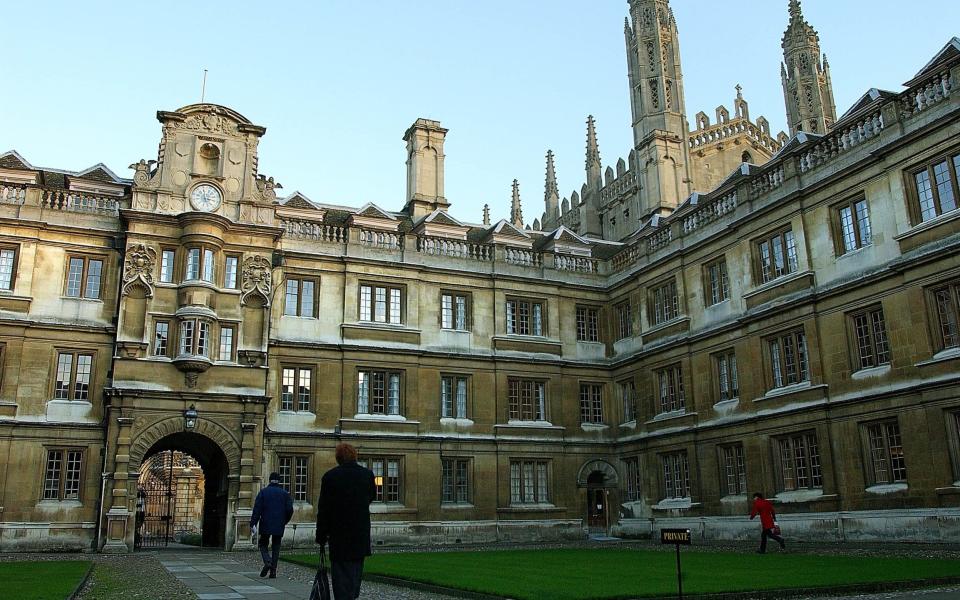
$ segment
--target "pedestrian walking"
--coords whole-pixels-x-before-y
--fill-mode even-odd
[[[290,520],[293,514],[293,503],[290,494],[279,485],[280,477],[278,473],[274,472],[269,475],[269,485],[265,488],[261,489],[256,498],[250,522],[251,530],[254,534],[259,533],[258,547],[263,561],[260,577],[276,578],[276,574],[282,539],[286,525]],[[272,555],[268,546],[272,544]]]
[[[370,520],[369,505],[376,497],[376,484],[373,472],[357,463],[357,450],[349,444],[341,443],[335,448],[335,455],[338,466],[325,473],[322,479],[318,505],[316,542],[322,547],[329,542],[333,594],[335,600],[355,600],[359,597],[364,558],[371,555]]]
[[[752,520],[759,514],[762,528],[760,547],[757,552],[762,554],[766,552],[767,539],[772,538],[780,544],[781,550],[785,549],[785,541],[780,534],[779,528],[775,521],[775,512],[772,504],[769,500],[765,499],[762,493],[758,492],[753,495],[753,507],[751,511],[750,518]]]

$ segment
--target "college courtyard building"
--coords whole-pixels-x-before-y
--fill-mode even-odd
[[[562,198],[548,152],[543,211],[525,220],[516,181],[509,218],[471,223],[454,217],[444,191],[445,127],[419,118],[406,130],[406,205],[347,207],[313,200],[258,172],[258,143],[267,130],[223,105],[197,104],[157,114],[162,131],[157,159],[137,161],[128,180],[101,164],[78,172],[37,167],[13,150],[0,156],[0,550],[87,549],[121,553],[196,533],[206,546],[248,548],[252,501],[271,471],[278,471],[297,505],[286,539],[312,545],[320,477],[334,464],[333,447],[350,441],[378,479],[373,536],[376,544],[580,539],[589,533],[647,537],[662,527],[689,526],[702,539],[747,539],[757,532],[745,516],[752,491],[769,494],[791,539],[960,541],[960,92],[960,39],[952,39],[897,92],[870,89],[842,115],[835,108],[829,65],[797,0],[790,0],[781,76],[790,132],[773,136],[766,118],[753,118],[739,88],[732,113],[723,106],[687,125],[677,25],[666,0],[631,0],[625,31],[635,143],[623,159],[603,169],[595,121],[588,118],[585,183]]]

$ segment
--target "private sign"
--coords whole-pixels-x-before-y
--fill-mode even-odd
[[[691,545],[691,534],[689,529],[661,529],[661,544]]]

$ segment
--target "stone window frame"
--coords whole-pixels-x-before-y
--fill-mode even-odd
[[[891,364],[892,358],[892,350],[883,307],[881,304],[874,304],[851,312],[847,314],[849,353],[853,372],[874,368]]]
[[[867,247],[873,245],[873,226],[870,205],[865,193],[861,192],[830,206],[831,228],[833,236],[835,255],[839,257],[852,253]],[[849,211],[851,231],[853,238],[853,247],[848,247],[844,215],[844,211]],[[861,218],[858,208],[861,204],[864,208],[865,219]],[[866,224],[865,229],[862,225],[863,220]]]
[[[405,415],[405,395],[404,391],[405,379],[405,371],[397,369],[391,369],[360,367],[356,369],[355,381],[357,386],[353,395],[357,414],[383,417],[400,416]],[[360,411],[360,393],[361,387],[360,378],[365,372],[372,381],[372,374],[382,374],[384,383],[383,412],[373,412],[373,386],[368,384],[368,390],[366,399],[367,411]],[[390,386],[392,377],[397,377],[397,412],[390,412]]]
[[[764,285],[798,272],[800,267],[799,252],[796,242],[796,234],[793,230],[792,224],[788,223],[769,231],[763,235],[752,240],[754,274],[756,286]],[[782,273],[778,267],[774,243],[780,249],[783,266]],[[770,253],[767,257],[770,263],[765,266],[764,254],[763,250],[764,244],[768,245]],[[788,242],[788,234],[792,243]]]
[[[185,281],[207,283],[205,284],[216,285],[217,279],[217,270],[218,256],[220,249],[213,245],[209,244],[191,244],[184,248],[182,260],[182,280]],[[192,250],[196,250],[199,252],[197,269],[197,277],[191,278],[189,265],[190,263],[190,255]],[[209,278],[207,278],[207,271],[208,265],[210,270]]]
[[[441,418],[462,419],[468,419],[472,418],[473,411],[472,402],[473,397],[472,388],[473,383],[471,374],[449,372],[442,372],[440,376],[440,412]],[[451,401],[452,414],[445,416],[445,410],[443,394],[444,380],[448,379],[452,380],[451,391],[452,396]],[[463,414],[459,414],[459,405],[457,397],[457,382],[461,380],[465,381],[465,392],[464,409]]]
[[[0,283],[0,293],[13,293],[16,288],[20,254],[21,254],[20,245],[4,243],[0,245],[0,251],[13,251],[13,256],[11,266],[11,271],[9,287],[3,287]]]
[[[473,302],[472,293],[454,289],[442,288],[439,295],[440,301],[438,315],[438,322],[441,330],[450,331],[472,331],[473,325],[472,311],[473,309]],[[448,295],[451,299],[451,315],[452,327],[444,327],[444,299]],[[464,328],[457,327],[458,317],[460,313],[457,307],[457,299],[461,297],[464,298],[463,318]],[[403,300],[403,294],[401,291],[401,303]]]
[[[934,354],[948,350],[960,349],[960,280],[950,280],[927,287],[926,292],[928,303],[928,319],[933,349]]]
[[[312,456],[304,453],[297,453],[277,452],[277,471],[280,476],[280,487],[287,491],[295,503],[310,503],[310,490]],[[285,473],[284,461],[289,461],[288,470]],[[302,475],[299,471],[302,463],[303,469]]]
[[[814,429],[805,429],[771,438],[771,450],[777,490],[781,492],[789,492],[803,490],[824,490],[823,463],[818,431]],[[800,485],[801,477],[809,481],[806,485]],[[783,455],[785,449],[790,451],[790,456]],[[801,467],[806,474],[801,476]],[[789,448],[785,447],[784,442],[789,444]],[[789,479],[787,466],[789,461]],[[797,452],[802,449],[802,453]]]
[[[548,304],[546,299],[510,295],[506,297],[504,306],[505,312],[505,330],[508,335],[518,335],[534,337],[546,337],[548,333]],[[519,309],[521,305],[527,305],[527,314],[526,333],[517,329],[523,329],[521,316]],[[534,316],[538,305],[540,309],[540,332],[536,331],[535,326],[536,322]],[[511,312],[514,317],[515,324],[511,327]],[[510,304],[514,304],[511,310]]]
[[[595,343],[601,343],[600,326],[601,308],[595,305],[577,304],[575,307],[576,331],[576,338],[578,342]]]
[[[97,301],[103,301],[104,281],[106,277],[108,261],[106,256],[101,254],[75,253],[66,254],[63,293],[63,297],[75,300],[79,299]],[[73,260],[81,260],[83,264],[78,292],[75,296],[69,294],[71,264]],[[91,295],[89,287],[89,269],[92,262],[100,262],[100,273],[96,295]]]
[[[683,366],[681,362],[674,362],[652,369],[654,389],[654,414],[658,415],[687,411],[686,387],[684,380]]]
[[[810,345],[807,339],[806,330],[803,324],[763,337],[764,359],[768,366],[765,373],[768,391],[789,387],[794,385],[809,384],[812,380]],[[797,371],[797,381],[790,381],[785,349],[793,349]],[[784,341],[789,340],[794,343],[797,335],[802,336],[802,349],[800,344],[792,343],[788,346],[784,345]],[[779,354],[775,357],[774,348],[774,343],[778,343]],[[803,350],[801,359],[800,349]]]
[[[960,148],[955,147],[950,150],[938,154],[904,170],[904,174],[908,213],[911,220],[911,224],[915,226],[960,209]],[[951,180],[954,207],[944,212],[936,178],[935,167],[946,163],[948,176]],[[917,176],[925,172],[932,196],[934,214],[924,219],[918,187]]]
[[[866,486],[904,484],[908,482],[908,475],[903,444],[903,439],[898,419],[895,417],[860,423],[860,429],[863,463],[863,470]]]
[[[209,360],[212,353],[214,343],[213,334],[213,323],[208,317],[188,317],[177,320],[176,356],[192,356],[201,357]],[[191,324],[189,339],[190,348],[184,349],[184,343],[186,338],[184,325]],[[205,338],[200,334],[205,332]],[[205,342],[201,347],[201,341]]]
[[[83,502],[84,483],[86,475],[87,459],[86,461],[87,448],[78,446],[44,445],[43,461],[40,482],[40,489],[39,500],[49,502],[61,502],[66,501]],[[69,458],[72,453],[79,454],[80,467],[76,472],[77,491],[75,497],[67,497],[66,489],[68,474],[66,467],[69,462]],[[60,465],[56,482],[56,497],[47,497],[49,476],[51,467],[50,462],[52,453],[60,453]]]
[[[735,348],[731,347],[712,354],[712,364],[714,372],[714,380],[716,383],[714,390],[716,394],[716,403],[738,400],[740,397],[740,379],[738,369],[737,357]],[[727,382],[724,381],[724,370],[727,374]],[[727,391],[723,390],[726,386]],[[726,392],[727,397],[724,397]]]
[[[223,289],[238,290],[240,289],[242,274],[242,254],[238,252],[224,252],[224,263],[222,283]],[[231,259],[236,261],[235,268],[233,274],[234,278],[233,285],[229,285],[228,278],[229,269],[228,269]],[[319,291],[319,284],[316,289]]]
[[[683,314],[680,298],[680,290],[675,274],[648,285],[647,291],[648,313],[648,322],[651,327],[659,326],[677,319]],[[658,298],[660,291],[667,293],[662,298]],[[662,311],[657,309],[662,307]],[[668,293],[672,290],[672,294]]]
[[[748,494],[747,468],[746,452],[742,441],[717,444],[717,459],[720,488],[723,496],[740,496]]]
[[[441,456],[441,505],[473,505],[474,482],[473,467],[474,462],[471,457],[463,456]],[[464,479],[460,480],[461,466],[463,470]]]
[[[662,500],[693,499],[691,477],[691,471],[689,461],[689,452],[684,449],[658,453],[660,494]],[[687,492],[679,495],[678,492]]]
[[[629,423],[638,421],[638,395],[635,381],[633,377],[628,378],[617,381],[617,388],[619,392],[621,404],[621,423]],[[629,387],[629,397],[624,397],[624,389]]]
[[[641,492],[642,488],[642,472],[639,455],[637,455],[623,458],[624,470],[624,499],[628,502],[634,502],[642,500]]]
[[[173,246],[161,246],[159,256],[157,263],[157,282],[161,284],[176,284],[178,281],[178,269],[179,265],[178,254],[178,249]],[[169,280],[164,280],[163,262],[164,256],[168,253],[172,254],[169,263],[169,270],[170,276]]]
[[[96,381],[97,351],[92,349],[57,347],[53,349],[53,374],[50,385],[50,399],[73,402],[92,402]],[[77,389],[78,361],[81,356],[90,358],[89,380],[87,383],[86,398],[77,398]],[[65,398],[57,398],[60,356],[67,355],[71,356],[70,375]]]
[[[706,306],[715,306],[720,304],[729,300],[731,296],[731,290],[728,270],[726,256],[721,256],[704,264],[703,270],[704,297]],[[716,267],[720,278],[720,282],[715,282],[714,273]]]
[[[386,454],[384,455],[361,455],[358,459],[358,464],[367,468],[374,472],[375,478],[376,495],[373,503],[382,504],[405,505],[405,479],[404,474],[405,461],[403,456]],[[397,474],[395,483],[391,483],[389,473],[391,463],[397,463]],[[381,475],[377,475],[376,462],[381,464]],[[376,481],[379,476],[380,482]]]
[[[319,319],[319,314],[320,278],[316,276],[293,273],[285,274],[283,285],[283,309],[282,316],[306,319]],[[313,295],[311,303],[309,307],[310,314],[304,314],[305,307],[303,302],[305,283],[313,284]],[[296,295],[296,305],[293,312],[289,312],[288,297],[290,295],[289,286],[293,282],[297,282]]]
[[[357,322],[386,326],[401,326],[406,323],[407,291],[405,284],[387,283],[365,280],[360,280],[357,287]],[[384,321],[378,321],[376,317],[377,293],[378,288],[385,289],[385,304]],[[363,319],[363,291],[365,287],[370,288],[369,319]],[[398,321],[393,320],[394,314],[392,303],[393,290],[399,290],[399,306],[397,314]]]
[[[541,422],[549,422],[549,406],[548,381],[544,379],[521,377],[508,377],[507,385],[508,403],[508,421]],[[533,419],[524,419],[525,414],[525,406],[522,401],[524,392],[521,388],[525,385],[532,386],[530,396],[532,402],[531,406]],[[542,404],[539,408],[541,414],[538,415],[537,390],[542,390]],[[517,386],[517,393],[514,395],[513,385]]]
[[[230,362],[235,363],[237,360],[239,323],[220,323],[217,339],[217,360],[223,362]],[[231,340],[230,354],[227,358],[223,358],[223,333],[226,329],[232,331]]]
[[[944,410],[944,415],[946,420],[947,436],[953,471],[954,486],[960,486],[960,406]]]
[[[313,413],[316,393],[316,369],[314,365],[295,363],[282,363],[279,370],[278,387],[278,411],[293,413]],[[284,393],[286,371],[293,371],[292,391],[289,408],[284,408]],[[307,388],[308,396],[305,409],[300,394],[300,389],[304,372],[308,373],[309,381]]]
[[[519,457],[511,457],[509,463],[510,506],[543,505],[552,504],[554,494],[551,486],[553,482],[552,469],[552,460],[545,458]],[[527,490],[532,491],[532,500],[528,500]],[[532,472],[528,475],[526,465],[531,465]],[[529,489],[526,484],[530,482]]]
[[[628,298],[614,305],[614,312],[616,319],[616,323],[617,341],[630,338],[634,336],[633,316],[632,301]]]
[[[151,356],[158,357],[170,357],[171,350],[177,348],[175,336],[176,331],[172,324],[176,321],[170,318],[153,318],[153,338],[151,342]],[[158,352],[158,329],[161,324],[165,324],[167,328],[166,332],[165,347],[163,352]]]
[[[579,384],[579,393],[578,393],[580,412],[580,424],[604,425],[606,416],[604,386],[603,382],[591,381],[581,381]]]

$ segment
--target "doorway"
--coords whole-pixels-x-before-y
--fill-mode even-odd
[[[589,533],[594,535],[601,534],[606,535],[609,530],[609,497],[604,472],[594,471],[587,478],[587,522]]]
[[[202,547],[221,548],[225,547],[228,488],[228,468],[226,456],[216,443],[202,435],[190,432],[181,432],[164,437],[151,447],[141,465],[138,481],[134,546],[139,549],[189,545]]]

